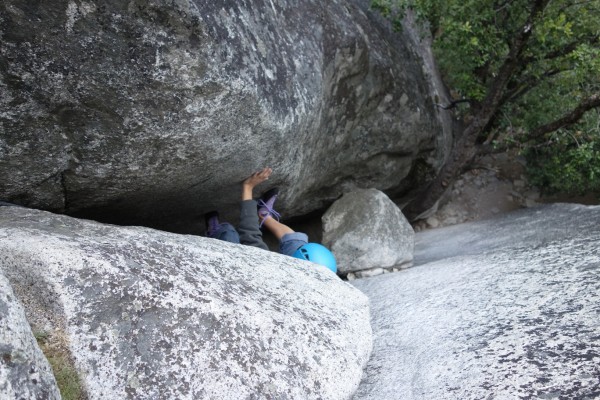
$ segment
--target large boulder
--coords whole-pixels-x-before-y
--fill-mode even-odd
[[[323,243],[330,248],[335,255],[338,262],[338,270],[342,273],[354,272],[377,269],[404,268],[411,265],[413,258],[415,232],[400,210],[383,192],[375,189],[359,189],[345,194],[330,207],[322,217],[323,227]]]
[[[25,316],[23,308],[17,299],[8,281],[0,271],[0,399],[61,399],[51,367],[38,346]]]
[[[371,334],[368,302],[365,296],[324,267],[264,250],[205,238],[161,232],[147,228],[111,226],[17,207],[0,207],[0,270],[5,273],[25,307],[31,324],[46,332],[60,331],[66,336],[70,355],[90,399],[253,399],[257,398],[348,399],[357,388],[371,349]]]
[[[355,399],[512,399],[520,398],[551,399],[593,399],[600,393],[600,319],[598,315],[600,300],[600,206],[589,207],[577,205],[560,204],[515,212],[497,218],[418,233],[414,269],[352,282],[371,299],[375,341],[373,354]]]
[[[393,33],[389,23],[369,10],[369,0],[233,1],[89,1],[57,0],[50,2],[3,0],[0,4],[0,188],[0,198],[32,207],[125,224],[139,224],[182,232],[194,232],[194,217],[217,207],[229,218],[237,213],[238,182],[262,166],[275,168],[272,184],[289,188],[282,195],[283,212],[290,217],[325,207],[342,193],[356,186],[407,189],[406,178],[415,162],[429,170],[440,167],[451,136],[442,110],[433,105],[445,96],[429,77],[429,49],[416,42],[411,32]]]

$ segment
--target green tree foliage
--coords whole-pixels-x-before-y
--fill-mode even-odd
[[[600,193],[600,140],[598,140],[598,133],[600,116],[596,110],[596,115],[586,115],[578,125],[582,130],[573,129],[556,131],[549,135],[547,142],[551,144],[533,145],[528,147],[523,151],[528,162],[528,169],[530,181],[535,185],[541,188],[547,193],[561,193],[584,194],[589,191]]]
[[[373,0],[371,5],[393,21],[397,28],[401,28],[406,12],[414,13],[427,29],[433,40],[434,54],[455,102],[449,107],[462,103],[453,109],[466,121],[465,138],[457,145],[469,148],[466,155],[462,157],[462,164],[470,162],[475,154],[509,146],[519,146],[526,152],[533,168],[532,176],[546,177],[535,181],[557,191],[597,190],[600,185],[600,177],[596,171],[600,168],[600,159],[597,151],[600,140],[599,114],[595,111],[600,105],[600,0],[390,0]],[[566,183],[572,182],[573,170],[583,167],[583,159],[593,167],[581,169],[581,182],[574,186]],[[545,158],[557,155],[552,168]],[[464,167],[459,161],[453,169]],[[540,169],[548,168],[544,175]],[[451,176],[446,170],[446,180]]]

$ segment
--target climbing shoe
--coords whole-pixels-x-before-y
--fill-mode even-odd
[[[264,193],[258,201],[258,215],[261,221],[260,225],[261,227],[266,219],[270,216],[274,218],[279,221],[281,215],[276,211],[274,209],[274,204],[278,196],[278,188],[274,188]]]
[[[205,214],[206,234],[206,235],[210,237],[216,233],[220,226],[219,217],[219,213],[216,211],[212,211]]]

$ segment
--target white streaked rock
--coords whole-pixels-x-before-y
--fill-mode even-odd
[[[217,208],[230,221],[238,216],[239,181],[264,166],[276,167],[269,184],[286,188],[276,207],[288,218],[323,209],[349,188],[367,185],[384,189],[403,188],[414,163],[423,161],[434,171],[440,169],[452,146],[452,113],[435,106],[431,99],[447,104],[447,96],[432,59],[429,42],[418,35],[420,31],[408,18],[400,31],[394,30],[388,20],[370,9],[370,0],[325,1],[321,0],[203,0],[101,1],[54,0],[32,7],[30,0],[1,0],[0,5],[0,178],[0,199],[35,208],[59,211],[109,222],[160,227],[169,231],[193,233],[198,231],[196,216]]]

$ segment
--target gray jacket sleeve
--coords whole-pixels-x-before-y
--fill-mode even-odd
[[[240,222],[238,229],[240,237],[240,243],[245,245],[257,247],[268,251],[269,249],[262,239],[262,233],[259,227],[259,221],[257,211],[257,202],[254,200],[241,201]]]

